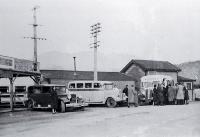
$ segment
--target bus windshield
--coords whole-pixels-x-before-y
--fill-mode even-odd
[[[104,88],[107,90],[112,90],[113,88],[113,84],[104,84]]]
[[[144,88],[153,87],[153,86],[158,84],[160,82],[158,81],[154,81],[152,82],[142,82],[142,85]]]

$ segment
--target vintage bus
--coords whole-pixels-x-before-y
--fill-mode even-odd
[[[168,84],[172,84],[170,85],[174,86],[174,79],[173,81],[172,77],[164,75],[147,75],[149,76],[144,76],[139,80],[141,80],[140,87],[140,93],[144,96],[143,101],[147,103],[150,103],[151,104],[153,100],[153,96],[152,96],[154,85],[156,85],[157,87],[158,83],[165,85],[163,86],[167,86]]]
[[[14,93],[13,98],[14,105],[24,105],[25,107],[25,103],[27,100],[27,87],[29,86],[25,85],[14,85],[13,89]],[[10,103],[10,93],[9,88],[10,90],[10,85],[1,85],[0,88],[0,103],[1,105],[5,105]]]
[[[107,107],[116,107],[117,103],[126,101],[126,96],[122,91],[115,87],[114,86],[112,82],[106,81],[72,81],[68,83],[68,90],[76,93],[81,96],[85,99],[86,103],[91,104],[106,104]]]

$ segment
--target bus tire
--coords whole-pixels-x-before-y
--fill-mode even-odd
[[[116,107],[117,103],[113,98],[109,97],[110,98],[107,98],[106,102],[106,106],[110,108],[112,108]]]
[[[30,110],[34,109],[33,108],[34,103],[33,100],[29,100],[27,103],[27,108]]]
[[[67,112],[66,111],[66,107],[64,101],[61,101],[60,105],[60,109],[61,113]]]

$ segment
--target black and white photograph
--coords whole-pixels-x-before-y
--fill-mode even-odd
[[[0,137],[200,137],[200,0],[195,0],[0,0]]]

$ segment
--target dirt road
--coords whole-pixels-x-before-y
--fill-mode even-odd
[[[130,108],[124,107],[113,108],[97,107],[89,107],[84,111],[74,112],[60,113],[53,115],[47,111],[27,111],[12,113],[8,113],[0,114],[0,136],[11,137],[200,137],[200,102],[196,102],[188,105],[184,105],[162,106],[143,106],[135,108],[135,107]]]

